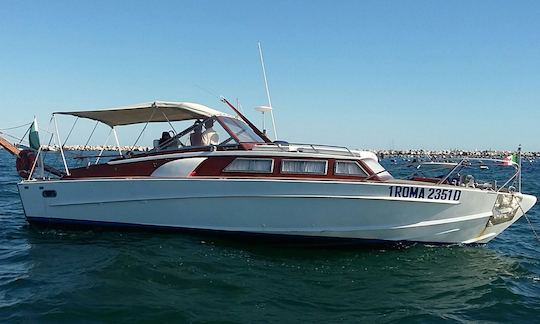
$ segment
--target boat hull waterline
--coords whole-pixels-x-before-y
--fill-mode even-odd
[[[455,194],[447,199],[429,199],[423,195],[403,197],[395,194],[412,188],[428,190],[445,188],[439,185],[407,184],[364,182],[252,179],[128,178],[109,178],[105,179],[60,180],[56,181],[24,180],[18,186],[25,213],[30,222],[44,223],[84,224],[155,228],[176,230],[183,229],[266,235],[281,235],[312,238],[404,242],[431,242],[455,244],[485,243],[494,238],[517,220],[536,203],[536,197],[519,193],[513,194],[451,186],[447,186],[449,192],[459,190],[459,197]],[[494,206],[502,199],[512,203],[502,209],[509,215],[502,221],[495,221],[492,216],[499,213]]]

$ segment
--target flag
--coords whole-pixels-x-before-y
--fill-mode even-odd
[[[503,159],[503,164],[506,165],[518,164],[519,161],[518,154],[514,153],[508,156]]]
[[[38,130],[38,126],[36,118],[34,116],[34,120],[31,126],[29,133],[29,143],[31,148],[35,150],[38,150],[40,147],[40,143]]]

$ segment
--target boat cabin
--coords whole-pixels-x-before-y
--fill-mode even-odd
[[[232,105],[226,102],[235,111],[236,117],[199,104],[184,102],[167,102],[157,101],[131,106],[104,110],[57,112],[52,115],[66,115],[93,120],[108,125],[117,142],[118,155],[105,162],[101,162],[103,150],[93,164],[89,162],[80,167],[69,168],[65,162],[65,174],[60,178],[71,179],[106,177],[203,177],[301,179],[363,181],[383,181],[393,178],[379,163],[375,154],[363,151],[350,150],[344,147],[304,144],[294,144],[281,141],[273,142]],[[160,123],[164,126],[159,138],[154,138],[152,147],[149,151],[138,152],[134,150],[121,151],[116,132],[117,127],[142,123],[144,127],[137,141],[150,123]],[[177,130],[172,123],[179,121],[188,121],[189,125],[182,130]],[[61,153],[65,160],[64,152],[60,146]]]

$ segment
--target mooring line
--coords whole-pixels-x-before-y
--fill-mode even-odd
[[[517,202],[518,206],[522,212],[532,231],[536,239],[536,240],[540,242],[540,238],[535,229],[532,223],[526,214],[521,205],[518,199]],[[513,198],[518,198],[514,196],[513,196]]]

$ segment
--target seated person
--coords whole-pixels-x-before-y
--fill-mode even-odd
[[[201,124],[197,124],[194,129],[193,131],[194,132],[190,134],[190,142],[191,146],[202,146],[202,126]]]
[[[168,149],[177,149],[178,147],[178,141],[176,138],[172,138],[169,132],[162,132],[162,136],[159,140],[159,149],[163,150]]]
[[[202,134],[202,145],[205,146],[211,145],[215,145],[219,144],[219,138],[218,134],[214,131],[213,127],[214,121],[211,119],[209,119],[204,122],[205,130]]]

